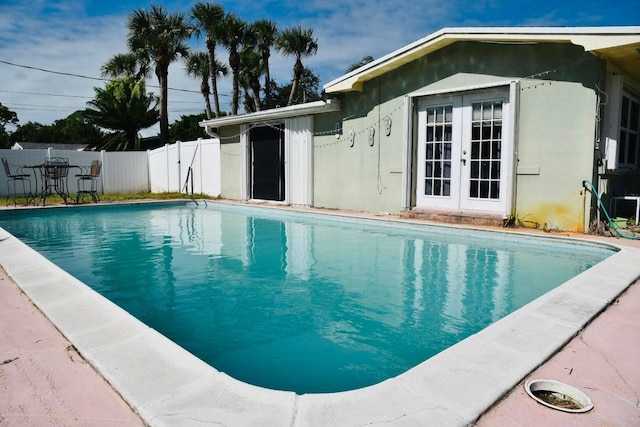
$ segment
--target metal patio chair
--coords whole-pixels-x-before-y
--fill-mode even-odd
[[[102,164],[100,160],[93,160],[89,168],[83,168],[82,173],[76,175],[78,186],[78,191],[76,197],[76,203],[78,203],[82,196],[86,194],[90,195],[95,204],[100,201],[97,190],[97,180],[100,174]]]
[[[69,168],[69,162],[68,158],[53,157],[49,158],[46,158],[42,169],[44,190],[42,195],[43,207],[46,203],[46,198],[51,195],[56,194],[60,195],[63,199],[65,204],[67,204],[68,193],[67,188],[67,179]]]
[[[7,180],[7,192],[6,205],[8,207],[9,199],[13,197],[14,206],[17,206],[16,197],[19,195],[23,196],[27,198],[27,205],[30,199],[35,199],[32,192],[31,181],[31,175],[23,170],[20,166],[13,173],[7,159],[3,157],[2,161]],[[16,189],[17,182],[22,185],[22,192],[18,193]],[[28,185],[28,191],[26,190]]]

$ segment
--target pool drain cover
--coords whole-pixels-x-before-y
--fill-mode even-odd
[[[565,412],[576,413],[582,413],[587,412],[593,408],[593,404],[591,400],[588,396],[578,389],[558,381],[552,380],[534,380],[525,382],[525,389],[528,395],[538,402],[548,407]]]

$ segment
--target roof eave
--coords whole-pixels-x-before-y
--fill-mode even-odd
[[[266,122],[300,116],[324,113],[340,110],[340,102],[336,99],[330,99],[325,101],[318,101],[291,106],[266,110],[240,115],[226,116],[199,122],[200,127],[204,128],[209,135],[212,129],[240,124]]]
[[[571,43],[583,46],[586,51],[594,51],[614,48],[638,42],[640,38],[640,26],[628,27],[510,27],[445,28],[426,37],[408,45],[326,84],[323,89],[327,94],[354,91],[361,91],[365,82],[414,60],[458,41],[521,42],[546,42]]]

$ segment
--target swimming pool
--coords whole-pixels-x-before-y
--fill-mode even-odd
[[[2,214],[0,225],[29,244],[75,276],[213,366],[241,380],[261,386],[301,393],[337,391],[362,387],[394,377],[501,318],[612,254],[612,250],[591,246],[478,232],[406,224],[276,212],[256,208],[175,204],[170,206],[89,207],[67,210],[41,210]]]

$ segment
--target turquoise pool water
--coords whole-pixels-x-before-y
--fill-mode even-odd
[[[178,203],[1,212],[0,225],[109,299],[216,368],[240,380],[260,386],[303,393],[340,391],[363,387],[397,375],[485,327],[611,255],[611,251],[596,247],[470,231],[455,231],[447,228],[383,223],[370,220],[345,220],[330,216],[292,213],[260,208]]]

